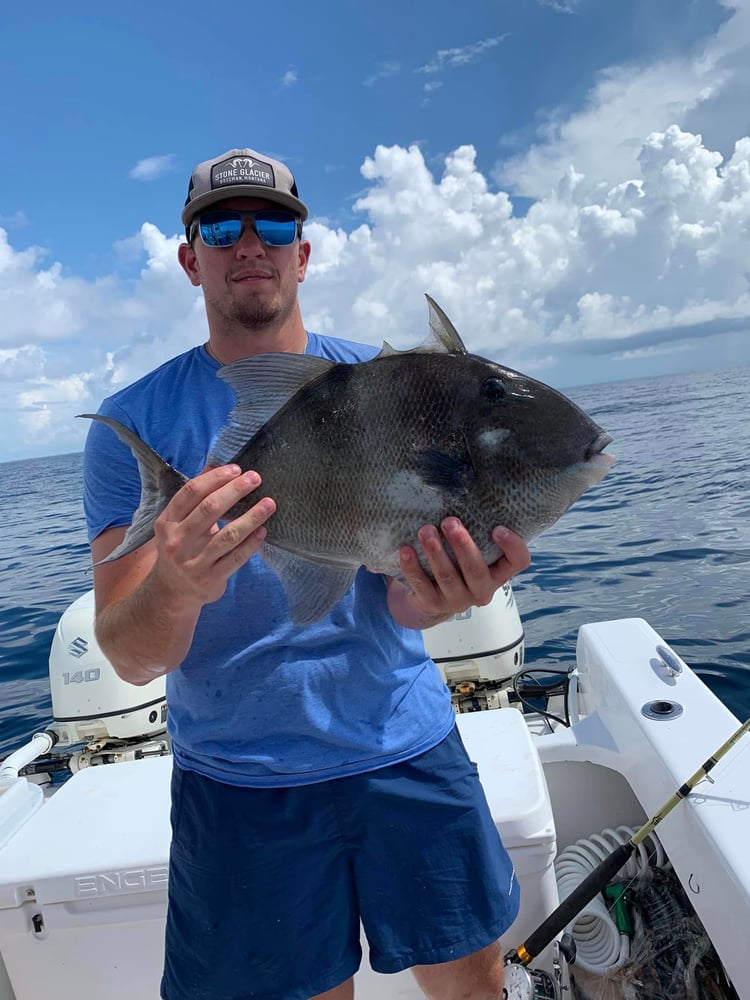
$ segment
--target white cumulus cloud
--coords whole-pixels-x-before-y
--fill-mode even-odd
[[[561,385],[642,374],[664,357],[672,370],[750,361],[750,296],[747,242],[750,231],[750,138],[740,136],[726,156],[711,147],[699,135],[672,125],[642,136],[628,175],[591,183],[582,170],[568,166],[553,188],[523,215],[515,214],[511,198],[478,169],[475,149],[467,143],[429,165],[418,146],[378,146],[360,167],[366,187],[354,207],[360,218],[350,229],[313,218],[304,227],[313,249],[307,281],[301,287],[303,314],[309,329],[377,344],[386,339],[399,348],[414,347],[426,334],[425,291],[431,294],[451,317],[471,350]],[[0,300],[4,321],[0,330],[0,458],[77,450],[86,431],[73,415],[96,407],[102,397],[207,337],[201,294],[190,285],[175,260],[180,235],[168,236],[148,222],[135,234],[123,234],[122,243],[140,254],[140,272],[127,284],[113,275],[92,282],[76,276],[36,248],[17,250],[0,229]]]
[[[635,62],[603,69],[580,108],[571,113],[554,107],[539,115],[541,120],[531,145],[525,140],[521,153],[499,159],[492,177],[513,193],[533,198],[547,197],[570,166],[583,175],[590,186],[628,180],[637,172],[637,160],[644,138],[654,131],[662,131],[674,124],[702,136],[724,153],[729,153],[737,136],[738,121],[746,127],[747,92],[750,87],[750,0],[723,0],[728,17],[716,33],[703,40],[693,51],[643,64]],[[505,136],[505,145],[512,145],[517,137]]]
[[[308,228],[314,244],[314,269],[303,293],[306,306],[317,316],[327,302],[329,331],[377,342],[382,339],[413,343],[423,327],[422,292],[429,291],[451,315],[473,349],[530,369],[570,364],[566,381],[574,380],[578,357],[607,355],[615,362],[637,347],[639,353],[671,350],[676,342],[686,351],[709,338],[731,337],[750,326],[748,277],[741,246],[750,224],[750,139],[740,139],[728,161],[704,146],[699,137],[672,127],[644,139],[632,179],[590,190],[583,176],[570,169],[553,192],[533,205],[524,217],[515,216],[507,193],[493,190],[476,167],[474,148],[464,145],[447,157],[440,177],[430,171],[419,148],[381,147],[361,167],[370,189],[355,205],[367,220],[350,235]],[[334,290],[339,318],[331,325],[330,303]]]

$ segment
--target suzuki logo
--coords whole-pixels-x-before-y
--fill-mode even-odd
[[[79,636],[68,644],[68,654],[76,658],[81,658],[88,650],[89,642],[82,637]]]

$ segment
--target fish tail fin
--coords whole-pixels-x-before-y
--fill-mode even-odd
[[[124,444],[128,446],[137,462],[141,481],[141,493],[139,506],[122,542],[106,557],[95,564],[99,565],[116,560],[140,547],[153,537],[155,521],[178,490],[187,482],[187,478],[169,465],[134,432],[118,421],[101,415],[81,414],[79,416],[98,421],[110,427]]]

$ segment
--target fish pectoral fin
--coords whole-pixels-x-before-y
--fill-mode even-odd
[[[459,456],[455,456],[434,449],[420,452],[416,458],[417,471],[425,485],[433,489],[444,491],[453,495],[465,495],[473,489],[476,479],[476,474],[473,464],[466,458]]]
[[[299,626],[308,625],[320,619],[331,610],[352,586],[358,567],[324,565],[288,552],[265,541],[259,552],[267,566],[277,574],[285,590],[293,623]]]
[[[268,353],[239,360],[218,370],[217,376],[229,384],[235,395],[237,404],[230,414],[228,422],[219,435],[208,457],[209,464],[225,464],[231,461],[263,425],[290,399],[302,388],[334,366],[335,362],[315,356],[283,353]]]

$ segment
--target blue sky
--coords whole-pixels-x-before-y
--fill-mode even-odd
[[[750,363],[750,294],[746,265],[750,227],[750,145],[746,98],[750,76],[750,0],[483,0],[362,3],[346,0],[267,5],[134,2],[126,6],[79,3],[18,6],[0,16],[0,86],[4,95],[0,195],[0,378],[3,382],[0,460],[80,450],[85,430],[73,415],[206,336],[201,300],[176,266],[180,211],[193,164],[238,145],[286,159],[311,210],[312,267],[300,294],[308,327],[354,339],[413,346],[425,333],[425,290],[443,304],[470,348],[559,386]]]

